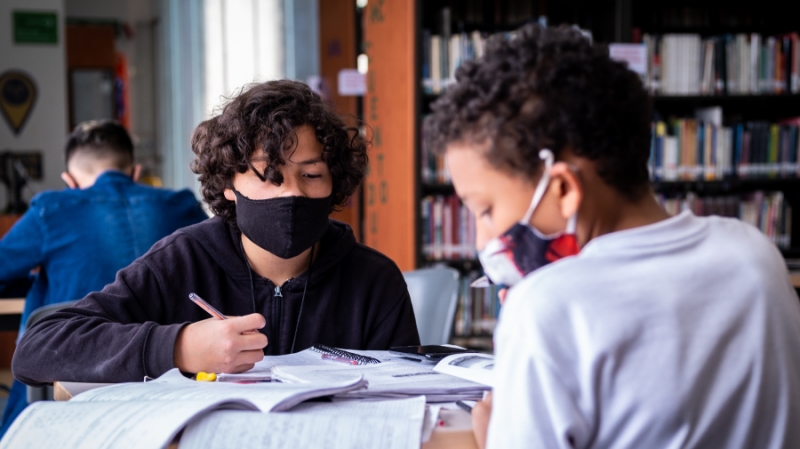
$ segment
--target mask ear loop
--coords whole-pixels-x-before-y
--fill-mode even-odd
[[[568,220],[567,225],[565,231],[566,234],[576,234],[577,230],[577,210]],[[579,168],[573,164],[568,164],[569,169],[575,173],[579,173]]]
[[[541,200],[549,184],[550,178],[550,174],[554,161],[554,156],[551,150],[547,149],[542,149],[539,153],[540,159],[544,160],[544,164],[545,166],[540,180],[536,188],[529,207],[524,216],[520,221],[521,224],[528,225],[537,205]]]
[[[568,220],[565,232],[567,234],[576,234],[577,226],[577,212],[571,216]]]

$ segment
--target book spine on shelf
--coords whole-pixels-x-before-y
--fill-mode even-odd
[[[796,176],[798,172],[798,154],[800,150],[800,118],[783,120],[779,124],[762,121],[753,121],[722,126],[713,122],[693,119],[676,119],[668,126],[663,122],[654,122],[650,159],[653,181],[702,180],[710,181],[728,178],[735,175],[741,178],[771,178]]]
[[[436,195],[424,197],[422,201],[422,228],[426,235],[422,237],[423,245],[423,254],[428,263],[451,260],[474,260],[477,254],[474,244],[475,240],[475,220],[473,215],[460,201],[456,195]]]
[[[792,54],[791,75],[791,92],[796,93],[800,92],[800,38],[797,32],[790,33]]]
[[[422,251],[424,259],[430,258],[431,254],[431,249],[430,232],[429,232],[431,224],[430,225],[431,217],[430,211],[431,201],[431,197],[425,197],[421,199],[420,210],[422,236]]]
[[[421,50],[422,56],[421,69],[421,73],[423,84],[423,89],[426,94],[433,94],[433,87],[431,81],[432,77],[431,70],[431,34],[430,30],[423,30],[421,40]]]
[[[756,33],[750,34],[750,53],[749,58],[750,84],[749,93],[754,94],[759,93],[759,83],[760,79],[759,74],[759,56],[761,44],[760,35]]]
[[[756,227],[763,233],[777,246],[782,249],[788,249],[791,244],[791,209],[784,199],[784,195],[781,191],[773,192],[756,191],[750,194],[706,197],[702,197],[692,193],[669,197],[662,194],[657,194],[657,199],[668,213],[677,214],[686,209],[699,216],[716,215],[737,218]]]
[[[431,92],[438,95],[441,91],[442,86],[441,84],[442,76],[441,57],[441,37],[437,35],[432,35],[430,41],[430,58],[431,72]]]
[[[644,35],[642,41],[646,48],[647,68],[644,78],[645,85],[649,91],[657,95],[732,95],[800,93],[800,49],[798,45],[798,32],[763,37],[757,33],[728,34],[703,38],[695,34],[682,34]]]

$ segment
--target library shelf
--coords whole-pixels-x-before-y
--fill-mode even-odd
[[[481,266],[479,259],[428,259],[426,258],[421,261],[420,265],[427,266],[439,266],[443,265],[455,268],[462,271],[480,270]]]
[[[697,108],[716,107],[722,107],[726,117],[733,117],[739,119],[762,119],[777,120],[800,115],[800,94],[747,94],[743,95],[657,95],[651,96],[655,113],[662,116],[693,116]]]
[[[787,190],[800,189],[800,177],[788,177],[782,178],[777,177],[773,178],[730,178],[719,180],[696,180],[656,181],[652,182],[653,190],[658,193],[687,192],[694,192],[700,194],[706,193],[711,194],[738,193],[759,190]]]
[[[371,158],[377,165],[366,181],[365,192],[375,192],[375,201],[364,200],[365,242],[388,255],[404,270],[442,264],[459,268],[465,277],[481,270],[478,260],[428,260],[424,250],[426,227],[423,204],[437,196],[450,197],[456,192],[451,184],[430,182],[434,180],[446,181],[447,177],[431,177],[430,171],[440,169],[441,165],[430,164],[429,154],[423,144],[424,117],[431,112],[431,105],[441,96],[426,89],[426,78],[433,78],[432,48],[422,44],[435,35],[450,46],[447,39],[463,32],[493,33],[511,30],[523,23],[544,20],[552,26],[568,23],[590,31],[595,43],[634,42],[643,36],[676,32],[697,32],[703,39],[731,33],[759,33],[766,37],[799,30],[792,15],[785,13],[785,2],[767,0],[757,3],[744,0],[642,0],[558,2],[551,0],[460,1],[456,0],[383,0],[369,3],[365,11],[364,48],[369,57],[368,91],[363,100],[364,117],[377,134]],[[763,94],[702,95],[653,95],[652,102],[657,120],[694,118],[696,109],[720,106],[724,111],[724,124],[763,121],[777,123],[782,119],[800,116],[800,93]],[[699,196],[736,195],[762,190],[767,193],[781,191],[794,210],[800,211],[800,178],[732,178],[719,180],[653,181],[653,189],[662,196],[693,193]],[[453,343],[491,349],[491,337],[477,335],[466,338],[454,334]],[[438,80],[449,77],[445,46],[441,47]],[[800,257],[800,248],[783,250],[784,257]],[[792,219],[792,234],[800,237],[800,219]]]
[[[475,335],[471,336],[455,336],[451,338],[451,344],[464,347],[470,349],[481,351],[482,350],[489,351],[493,351],[493,337],[489,335]]]
[[[455,193],[454,185],[445,183],[425,183],[420,185],[422,195],[451,195]]]

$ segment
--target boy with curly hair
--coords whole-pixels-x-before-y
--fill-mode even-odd
[[[456,191],[477,218],[477,246],[489,279],[510,287],[495,334],[496,365],[493,398],[478,404],[472,414],[478,444],[494,448],[723,448],[800,448],[800,305],[779,250],[755,228],[732,218],[694,217],[689,211],[671,218],[656,202],[648,177],[651,104],[638,76],[570,27],[547,29],[532,25],[521,28],[511,40],[496,38],[489,43],[484,59],[460,67],[456,82],[433,106],[432,130],[446,159]]]
[[[113,283],[81,300],[75,307],[52,314],[27,331],[13,358],[13,374],[28,385],[73,379],[88,382],[142,381],[143,376],[157,377],[175,366],[185,372],[233,373],[248,370],[265,356],[297,352],[317,343],[352,349],[387,349],[391,346],[420,344],[406,283],[396,265],[384,255],[357,243],[350,226],[327,218],[332,210],[343,206],[362,180],[367,161],[366,144],[355,129],[349,128],[303,83],[283,80],[254,85],[230,101],[219,115],[198,125],[191,144],[196,157],[191,167],[202,183],[202,194],[216,216],[197,225],[187,227],[158,242],[148,253],[120,272]],[[226,321],[212,318],[187,298],[193,291],[227,317]]]

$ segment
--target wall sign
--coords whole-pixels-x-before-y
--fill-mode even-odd
[[[42,44],[58,44],[58,39],[57,16],[56,12],[28,11],[13,11],[13,29],[14,43],[19,44],[29,43]]]
[[[36,86],[32,78],[24,72],[14,70],[10,70],[0,74],[0,110],[4,118],[13,131],[15,135],[18,135],[22,129],[32,110],[36,100],[37,92]]]

